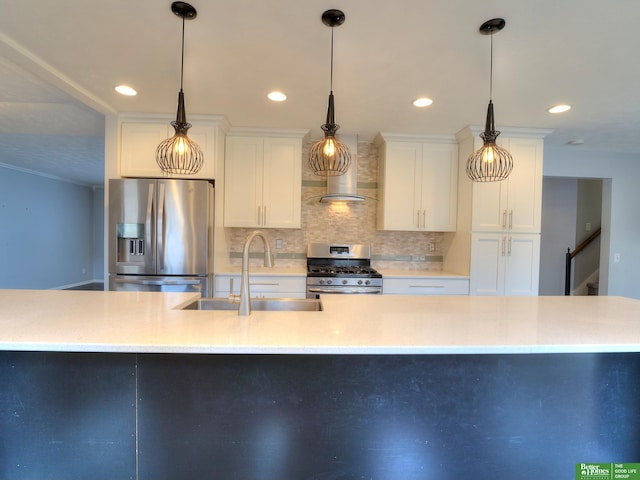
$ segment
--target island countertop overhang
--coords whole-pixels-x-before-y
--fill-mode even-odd
[[[248,317],[239,317],[235,311],[205,311],[181,310],[181,306],[196,299],[197,295],[182,293],[59,291],[49,290],[0,290],[0,350],[129,353],[259,354],[463,354],[640,352],[640,301],[618,297],[487,297],[461,296],[404,296],[387,295],[367,296],[331,295],[323,297],[323,312],[254,312]]]

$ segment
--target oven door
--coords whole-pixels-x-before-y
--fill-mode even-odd
[[[319,298],[320,295],[335,294],[382,294],[382,286],[328,286],[308,285],[306,291],[306,298]]]

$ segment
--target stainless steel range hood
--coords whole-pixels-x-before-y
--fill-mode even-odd
[[[344,135],[339,135],[339,140],[343,142],[349,149],[351,156],[351,164],[348,171],[343,175],[327,177],[327,190],[325,195],[321,196],[320,201],[324,203],[335,202],[361,202],[365,200],[365,197],[357,194],[357,173],[358,155],[357,150],[358,138],[356,134],[346,134]]]

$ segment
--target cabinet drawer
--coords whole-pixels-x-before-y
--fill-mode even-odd
[[[253,275],[249,274],[249,283],[250,293],[252,297],[287,297],[304,298],[306,295],[306,276],[287,276]],[[215,276],[214,287],[215,297],[225,297],[229,295],[230,291],[231,280],[233,280],[233,294],[239,294],[241,281],[241,275],[221,275]]]
[[[427,277],[425,278],[411,277],[405,278],[384,278],[383,283],[383,294],[390,294],[419,295],[469,295],[469,280],[466,278],[449,278]]]

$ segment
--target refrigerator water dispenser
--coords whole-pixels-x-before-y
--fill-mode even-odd
[[[144,224],[116,224],[116,231],[117,238],[116,247],[116,256],[118,264],[126,263],[127,264],[144,264],[145,256]]]

